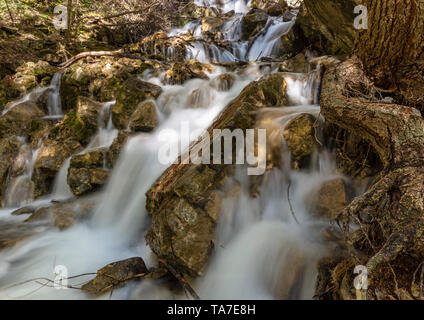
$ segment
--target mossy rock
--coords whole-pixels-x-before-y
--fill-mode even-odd
[[[138,79],[136,76],[125,81],[122,87],[119,91],[117,95],[116,102],[112,109],[112,121],[116,128],[122,129],[126,128],[131,115],[138,105],[142,102],[148,99],[155,99],[159,96],[162,91],[161,87]]]

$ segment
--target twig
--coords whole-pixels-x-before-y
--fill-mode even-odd
[[[287,190],[287,197],[291,213],[294,219],[297,224],[300,224],[296,217],[294,210],[292,206],[290,198],[290,192],[291,182],[290,178],[288,183]]]
[[[159,258],[159,262],[163,264],[170,272],[180,283],[185,291],[189,292],[192,297],[196,300],[200,300],[200,298],[194,290],[190,285],[184,278],[181,274],[176,271],[171,265],[166,262],[166,260],[160,259]]]

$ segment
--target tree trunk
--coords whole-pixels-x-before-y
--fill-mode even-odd
[[[368,75],[376,85],[388,90],[400,93],[402,99],[399,101],[415,107],[424,112],[424,4],[424,0],[364,0],[364,4],[368,9],[368,29],[359,31],[356,39],[354,52],[362,61]]]

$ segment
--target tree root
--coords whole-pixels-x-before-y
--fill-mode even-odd
[[[351,254],[358,261],[362,259],[356,245],[358,241],[349,230],[352,222],[358,225],[370,247],[365,254],[367,258],[366,264],[370,281],[379,277],[378,270],[383,263],[390,263],[403,254],[413,255],[420,262],[424,256],[424,122],[418,110],[400,105],[383,103],[372,98],[366,98],[366,94],[372,86],[362,70],[361,63],[355,57],[325,71],[322,84],[321,101],[321,112],[328,122],[348,131],[353,132],[369,143],[378,155],[384,167],[376,183],[363,195],[353,200],[338,216],[338,220],[341,224],[345,240]]]

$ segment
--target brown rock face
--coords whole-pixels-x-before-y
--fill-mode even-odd
[[[82,289],[96,295],[100,295],[106,292],[121,286],[130,280],[140,279],[144,275],[148,273],[148,270],[142,258],[136,257],[111,263],[98,270],[95,278],[86,284],[82,286]]]
[[[294,159],[299,162],[299,164],[303,165],[307,163],[314,150],[315,146],[315,130],[314,126],[316,119],[312,115],[308,114],[301,114],[289,122],[285,129],[283,134],[286,141],[288,147]]]
[[[315,209],[312,209],[316,214],[329,220],[334,220],[337,216],[348,204],[348,197],[345,183],[343,179],[339,178],[340,179],[331,180],[326,182],[322,184],[317,192],[315,201],[314,202]]]
[[[7,186],[6,180],[10,169],[17,154],[18,154],[21,143],[15,138],[13,139],[4,138],[0,140],[0,199],[1,201]]]
[[[153,130],[157,126],[158,122],[158,118],[154,101],[146,101],[139,104],[131,116],[129,120],[129,130],[136,132],[149,132]]]
[[[6,113],[0,117],[0,132],[1,136],[5,136],[16,135],[25,136],[27,132],[26,131],[26,126],[31,120],[38,119],[44,116],[45,114],[37,105],[35,102],[30,101],[26,101],[18,104],[14,106]]]
[[[115,126],[119,129],[125,129],[132,113],[134,111],[138,104],[148,99],[154,99],[158,97],[162,90],[159,86],[146,82],[142,81],[135,77],[129,79],[123,84],[122,89],[118,92],[115,104],[112,109],[112,120]]]
[[[108,165],[113,168],[115,165],[117,161],[122,149],[129,137],[129,133],[123,130],[122,130],[120,131],[119,131],[118,135],[113,142],[108,151],[107,156],[108,161]]]
[[[108,169],[105,169],[106,159],[106,150],[101,149],[89,152],[80,155],[76,155],[71,158],[70,165],[68,172],[67,181],[73,193],[78,196],[97,189],[105,184],[109,176],[110,172]]]

